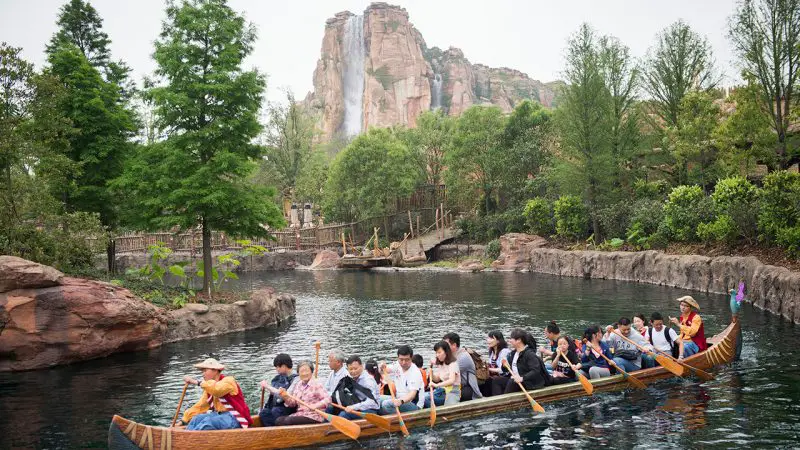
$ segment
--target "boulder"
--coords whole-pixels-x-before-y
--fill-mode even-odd
[[[480,260],[474,259],[469,259],[460,263],[456,270],[464,272],[470,272],[474,273],[483,271],[485,268],[484,264]]]
[[[160,346],[167,322],[163,310],[136,297],[128,290],[103,282],[64,277],[55,285],[48,287],[38,287],[42,282],[53,283],[34,276],[34,285],[22,287],[0,294],[0,358],[0,371],[37,369],[107,356],[115,352],[141,350]],[[54,268],[44,271],[52,279]]]
[[[529,271],[531,259],[530,250],[537,248],[542,248],[547,246],[547,241],[540,236],[521,233],[510,233],[500,237],[501,254],[496,261],[492,262],[491,267],[499,271]]]
[[[294,314],[295,310],[295,298],[287,294],[276,295],[273,288],[263,288],[251,292],[249,300],[242,303],[238,302],[231,304],[215,304],[208,306],[207,312],[200,314],[193,311],[190,304],[180,309],[169,312],[169,326],[164,337],[164,342],[172,342],[203,337],[211,336],[257,328],[282,322]]]
[[[0,293],[23,288],[41,288],[54,286],[58,285],[64,275],[56,269],[14,256],[2,255],[0,258]]]
[[[339,255],[335,252],[330,250],[321,250],[316,256],[309,269],[313,270],[332,269],[337,267],[340,259]]]

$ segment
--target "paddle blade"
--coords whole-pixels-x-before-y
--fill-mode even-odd
[[[582,374],[578,373],[578,378],[584,389],[588,396],[593,394],[593,386],[589,380]]]
[[[389,420],[376,414],[367,413],[363,415],[363,416],[366,421],[386,431],[391,431],[391,425]]]
[[[430,427],[433,428],[435,424],[436,420],[436,412],[434,407],[433,409],[431,409],[430,423]]]
[[[337,416],[333,415],[328,415],[328,418],[333,426],[338,430],[344,434],[352,439],[356,440],[360,436],[361,428],[357,424],[342,417]]]
[[[684,377],[685,373],[685,368],[679,364],[667,357],[662,355],[656,355],[655,359],[660,365],[675,375],[680,377]]]
[[[627,379],[631,384],[637,388],[642,389],[646,389],[646,385],[643,382],[636,378],[632,376],[628,375]]]
[[[714,379],[714,376],[709,373],[704,371],[700,369],[689,366],[694,374],[700,378],[705,381],[709,381]]]
[[[537,402],[534,400],[533,399],[532,404],[533,410],[538,413],[545,413],[545,411],[543,407]]]

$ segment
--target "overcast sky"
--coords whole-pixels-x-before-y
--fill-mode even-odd
[[[406,0],[391,3],[407,8],[411,21],[422,34],[429,46],[461,48],[468,60],[494,67],[505,66],[520,70],[541,81],[558,79],[563,66],[563,52],[567,38],[586,20],[600,32],[616,36],[629,46],[635,56],[642,56],[652,44],[657,32],[681,17],[712,43],[718,65],[725,75],[724,84],[730,85],[738,74],[726,34],[728,18],[734,10],[735,0],[601,0],[521,1],[505,0],[481,1]],[[280,101],[282,89],[290,88],[299,99],[312,89],[312,75],[319,55],[326,19],[343,10],[361,13],[370,2],[357,0],[230,0],[230,5],[257,25],[259,37],[247,66],[256,66],[268,75],[268,99]],[[104,22],[104,28],[112,40],[111,51],[114,59],[122,59],[132,67],[137,81],[154,69],[151,54],[164,17],[164,0],[91,0]],[[41,67],[44,62],[44,47],[54,32],[58,9],[67,0],[0,0],[0,40],[24,49],[24,57]]]

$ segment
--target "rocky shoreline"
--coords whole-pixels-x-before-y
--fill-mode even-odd
[[[190,304],[178,310],[167,311],[137,297],[124,288],[103,282],[67,277],[55,269],[12,256],[0,256],[0,372],[38,369],[108,356],[114,353],[151,349],[166,343],[251,329],[280,323],[295,314],[295,298],[287,294],[277,294],[271,287],[252,291],[249,299],[229,304]]]

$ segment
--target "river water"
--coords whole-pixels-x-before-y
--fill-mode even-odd
[[[168,424],[178,402],[184,374],[195,374],[192,364],[209,356],[220,358],[239,381],[254,412],[259,399],[258,380],[273,375],[271,362],[276,353],[289,352],[295,360],[313,357],[313,341],[321,340],[324,349],[337,348],[369,358],[392,358],[397,344],[409,343],[428,360],[433,355],[432,346],[445,332],[458,331],[464,344],[484,352],[485,333],[495,328],[507,333],[513,327],[528,327],[541,343],[544,324],[555,319],[566,332],[578,336],[590,323],[607,324],[638,312],[678,313],[674,299],[687,291],[650,285],[510,273],[396,272],[374,273],[325,271],[247,274],[240,282],[245,287],[268,285],[297,296],[297,316],[279,327],[167,345],[151,351],[115,355],[108,358],[48,370],[0,375],[0,448],[105,448],[108,423],[114,413],[145,423]],[[673,448],[796,447],[800,438],[800,328],[747,305],[742,310],[744,344],[741,362],[716,370],[716,379],[702,384],[696,379],[663,380],[643,391],[626,390],[546,404],[546,414],[534,418],[528,409],[416,430],[405,440],[398,435],[337,444],[328,448],[393,448],[422,449],[503,448],[648,447]],[[708,336],[721,331],[731,318],[724,296],[690,293],[700,302]],[[194,402],[199,394],[190,388],[184,406]]]

